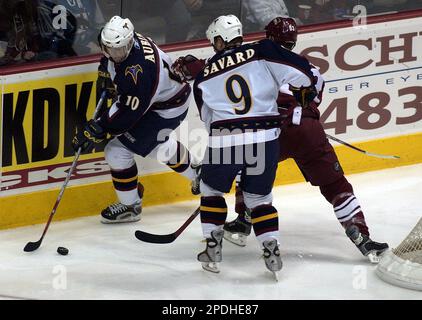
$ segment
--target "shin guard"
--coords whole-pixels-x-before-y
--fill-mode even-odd
[[[274,238],[278,241],[279,237],[278,213],[275,207],[268,205],[263,205],[253,209],[251,212],[252,223],[255,234],[258,240],[262,245],[264,241]]]
[[[351,185],[344,176],[342,178],[329,185],[320,187],[321,192],[324,196],[333,206],[334,212],[338,220],[346,230],[350,225],[355,224],[361,233],[369,236],[369,232],[365,220],[365,218],[358,200],[355,196]]]
[[[200,213],[203,232],[205,239],[210,238],[211,232],[217,229],[222,229],[227,217],[227,205],[224,198],[219,196],[213,197],[201,197]]]

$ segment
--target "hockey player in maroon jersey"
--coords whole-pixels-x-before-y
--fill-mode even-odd
[[[109,75],[113,83],[107,87],[115,87],[116,100],[99,118],[88,121],[74,137],[72,144],[75,150],[90,151],[95,143],[99,143],[109,135],[113,137],[105,147],[105,159],[110,167],[113,184],[119,202],[110,205],[101,212],[102,222],[106,224],[138,221],[141,217],[143,194],[143,188],[138,179],[138,167],[135,161],[135,155],[156,159],[178,173],[192,181],[192,194],[199,194],[199,183],[198,170],[188,149],[180,142],[170,136],[171,131],[176,129],[185,118],[188,110],[191,87],[176,76],[170,71],[171,59],[152,40],[134,32],[134,26],[130,20],[115,16],[103,27],[100,37],[100,46],[104,55],[100,63],[100,70]]]
[[[364,215],[357,199],[354,194],[352,186],[345,177],[343,171],[333,148],[326,138],[324,130],[319,120],[319,112],[318,107],[321,102],[324,83],[319,71],[314,67],[313,72],[318,79],[316,87],[319,94],[307,108],[299,107],[289,88],[281,88],[277,102],[281,113],[284,119],[280,136],[280,153],[279,162],[293,157],[306,180],[315,186],[319,186],[321,193],[333,207],[335,215],[345,230],[346,234],[363,254],[368,257],[370,261],[375,263],[379,260],[378,256],[388,248],[388,244],[371,241]],[[246,246],[246,238],[251,232],[250,214],[244,203],[242,189],[236,184],[236,201],[235,210],[238,215],[237,219],[224,224],[225,239],[241,246]],[[267,37],[288,50],[293,50],[297,41],[297,26],[293,19],[280,17],[272,20],[265,28]],[[178,58],[173,66],[174,71],[187,80],[192,79],[203,67],[204,61],[191,56]]]

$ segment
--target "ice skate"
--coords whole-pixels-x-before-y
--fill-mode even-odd
[[[207,245],[206,249],[202,252],[198,254],[197,258],[202,264],[202,269],[215,273],[219,273],[220,271],[218,267],[218,263],[222,261],[222,240],[224,232],[223,230],[214,230],[211,234],[211,238],[207,238],[206,241]]]
[[[361,233],[356,225],[350,225],[346,230],[346,234],[352,241],[357,247],[364,256],[368,257],[371,263],[379,263],[381,254],[389,248],[388,243],[381,243],[373,241],[366,235]]]
[[[224,231],[224,238],[230,242],[242,247],[246,246],[246,239],[250,234],[252,225],[250,221],[250,217],[246,212],[244,216],[240,215],[234,220],[230,222],[226,222],[223,229]]]
[[[278,273],[282,268],[282,262],[280,256],[280,252],[278,246],[277,240],[275,239],[271,239],[273,240],[267,240],[263,242],[264,251],[263,256],[267,269],[272,272],[274,276],[276,281],[278,281]]]
[[[140,201],[132,205],[125,205],[121,203],[116,203],[109,206],[102,211],[101,214],[102,217],[101,222],[105,224],[122,223],[133,222],[140,221],[141,217],[142,208],[141,201]]]
[[[200,193],[200,180],[201,164],[191,164],[191,168],[194,170],[195,174],[195,178],[196,179],[192,180],[191,187],[191,193],[194,195],[199,195]]]

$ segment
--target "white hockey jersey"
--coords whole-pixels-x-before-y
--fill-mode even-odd
[[[202,119],[205,123],[210,135],[209,147],[221,147],[270,141],[277,138],[280,132],[279,115],[276,102],[279,90],[284,84],[289,84],[295,87],[307,87],[315,84],[315,80],[309,63],[305,58],[285,49],[268,39],[257,42],[243,45],[217,54],[208,60],[202,73],[198,75],[194,83],[194,96]]]

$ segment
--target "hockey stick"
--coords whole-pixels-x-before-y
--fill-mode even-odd
[[[51,212],[48,220],[41,237],[38,241],[34,242],[28,242],[23,250],[26,252],[31,252],[37,250],[40,246],[45,235],[48,229],[54,215],[60,202],[66,187],[75,168],[79,157],[81,153],[81,146],[76,153],[74,159],[65,179],[55,203]],[[106,95],[106,91],[103,91],[100,99],[96,107],[93,118],[95,119],[104,100]]]
[[[379,158],[388,159],[400,159],[400,157],[399,156],[391,155],[385,155],[373,153],[363,150],[347,143],[339,139],[328,134],[326,134],[326,137],[337,142],[355,150],[365,154],[366,155]]]
[[[177,239],[177,238],[186,228],[196,217],[200,212],[200,208],[199,206],[183,224],[182,226],[177,229],[174,233],[163,235],[152,234],[145,232],[139,230],[135,232],[135,237],[139,240],[144,242],[160,244],[164,244],[171,243]]]

